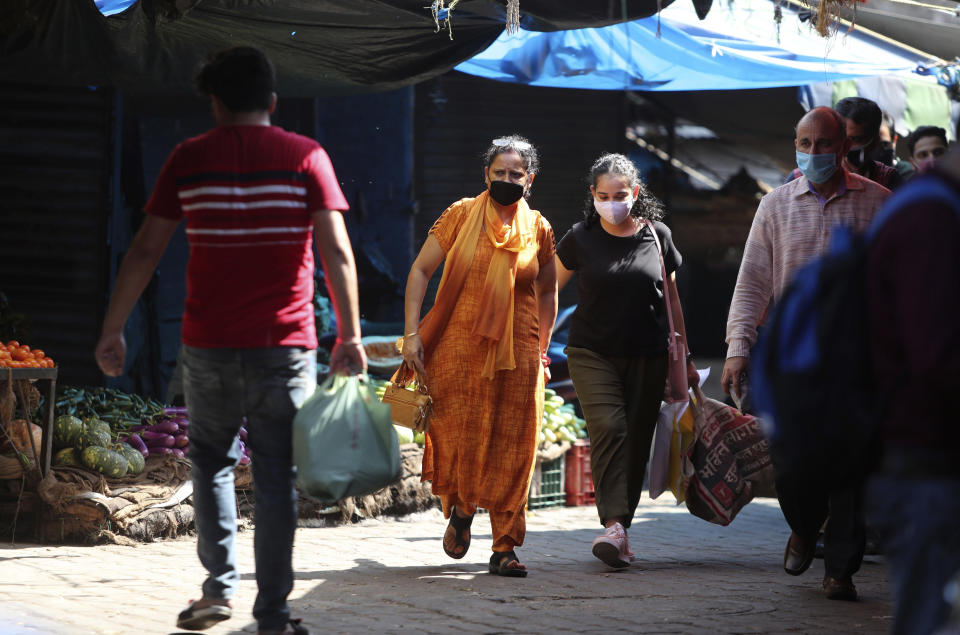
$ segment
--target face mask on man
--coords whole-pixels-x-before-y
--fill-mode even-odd
[[[892,167],[895,161],[895,153],[891,142],[881,142],[877,149],[874,152],[871,157],[875,161],[879,162]]]
[[[920,161],[915,163],[915,171],[919,174],[927,173],[933,169],[936,163],[937,157],[931,156]]]
[[[612,201],[614,200],[601,201],[594,198],[594,208],[601,217],[609,223],[613,225],[618,225],[626,219],[633,204],[633,200],[629,198],[622,201]]]
[[[504,181],[491,181],[489,188],[490,196],[494,201],[503,206],[507,206],[512,205],[521,199],[524,193],[524,185]]]
[[[847,155],[847,159],[851,165],[858,169],[864,164],[866,157],[865,146],[858,146],[860,147],[851,148]]]
[[[810,181],[817,184],[824,183],[830,179],[836,171],[838,167],[836,154],[809,154],[798,151],[796,153],[797,165],[805,177]]]

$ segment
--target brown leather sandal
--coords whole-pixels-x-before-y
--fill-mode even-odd
[[[508,567],[510,563],[516,561],[519,565],[519,560],[515,552],[511,550],[503,552],[493,552],[489,562],[488,573],[508,577],[527,577],[528,570],[517,567]]]
[[[454,547],[463,547],[461,553],[448,549],[444,541],[442,544],[444,551],[448,556],[454,559],[462,559],[466,554],[470,545],[472,535],[464,539],[463,532],[470,529],[474,516],[472,515],[465,518],[458,516],[456,507],[452,507],[448,524],[448,528],[453,527],[456,533]]]

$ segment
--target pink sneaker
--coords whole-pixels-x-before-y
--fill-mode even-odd
[[[612,568],[626,568],[630,563],[628,543],[626,533],[621,523],[614,523],[593,541],[592,550],[593,555]]]

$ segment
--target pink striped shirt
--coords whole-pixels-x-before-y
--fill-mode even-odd
[[[836,194],[825,200],[813,191],[807,178],[802,176],[777,188],[763,197],[754,218],[746,243],[727,321],[726,338],[728,346],[727,357],[747,356],[757,337],[757,328],[761,323],[769,306],[778,299],[798,269],[823,252],[828,244],[832,228],[838,225],[851,226],[858,232],[864,231],[889,193],[888,189],[858,175],[846,171],[845,182]]]

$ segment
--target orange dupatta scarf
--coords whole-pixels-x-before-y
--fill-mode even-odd
[[[481,229],[495,248],[488,268],[479,304],[480,309],[473,332],[486,340],[487,353],[481,376],[492,380],[496,371],[514,369],[513,339],[514,287],[519,252],[528,247],[535,239],[532,224],[535,218],[525,200],[521,198],[511,223],[504,225],[486,190],[467,204],[466,219],[445,259],[445,265],[433,307],[421,321],[419,332],[424,348],[424,359],[429,359],[450,318],[472,263]]]

